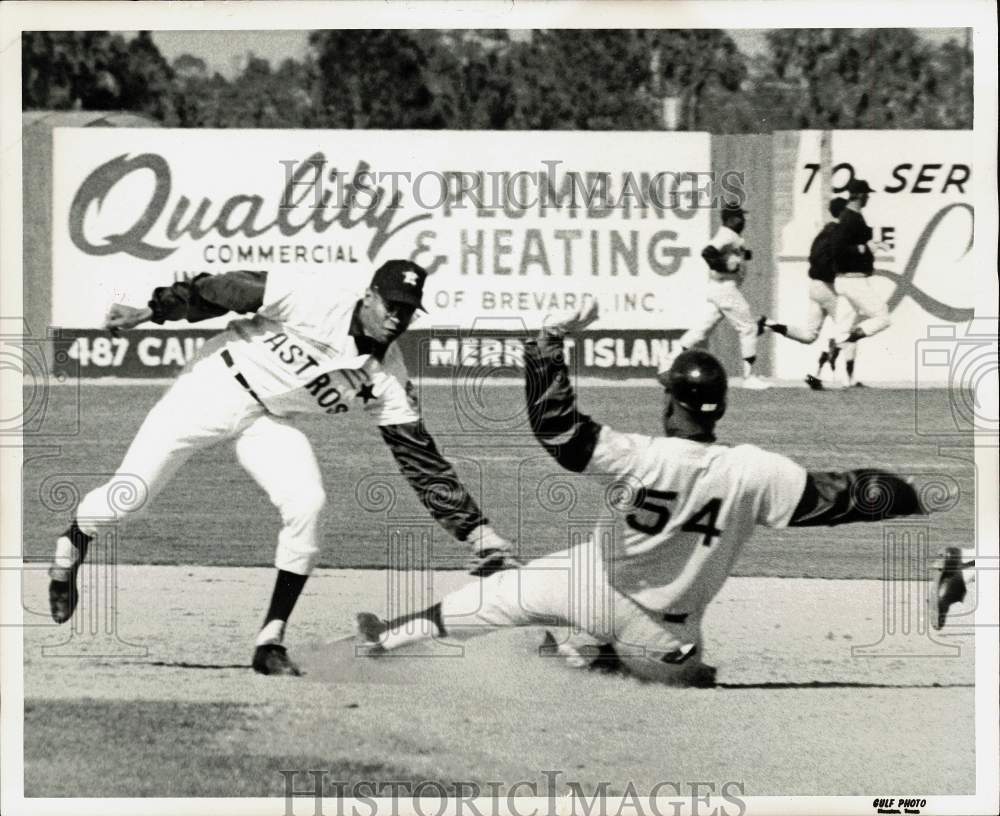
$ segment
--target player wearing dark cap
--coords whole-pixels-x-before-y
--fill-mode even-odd
[[[746,272],[746,262],[752,258],[752,252],[746,248],[742,234],[745,224],[746,212],[739,204],[729,203],[722,208],[720,215],[721,225],[709,243],[702,251],[702,257],[708,267],[708,278],[705,303],[693,313],[690,326],[678,341],[682,349],[689,349],[705,341],[721,320],[727,320],[738,333],[744,371],[743,388],[759,390],[770,388],[769,384],[752,373],[757,353],[757,339],[761,331],[741,290]]]
[[[838,220],[838,227],[833,236],[836,270],[835,291],[849,303],[853,310],[841,309],[838,315],[835,339],[827,355],[832,369],[839,355],[844,354],[848,385],[854,384],[855,343],[885,330],[892,324],[886,300],[872,284],[871,278],[874,270],[874,257],[868,243],[873,238],[873,232],[861,212],[874,190],[864,179],[852,179],[847,186],[848,202]]]
[[[758,319],[758,330],[762,332],[765,328],[803,344],[810,344],[818,338],[825,318],[837,321],[838,295],[834,288],[836,273],[836,231],[840,229],[839,218],[848,204],[847,198],[835,197],[829,203],[828,208],[833,220],[829,221],[815,237],[810,247],[808,271],[809,283],[809,299],[805,321],[801,324],[787,324],[769,319],[766,315]],[[806,374],[806,383],[815,390],[823,389],[821,377],[822,369],[832,358],[835,363],[837,346],[835,339],[831,337],[829,350],[821,353],[815,375]]]
[[[727,379],[723,367],[713,355],[699,350],[683,351],[659,378],[665,387],[662,437],[620,432],[578,410],[564,356],[564,337],[597,319],[596,305],[549,329],[525,347],[527,409],[531,429],[544,450],[564,469],[614,481],[607,491],[607,518],[599,521],[592,537],[566,550],[461,588],[428,609],[388,622],[369,612],[357,615],[358,634],[372,652],[386,651],[426,637],[467,637],[501,626],[560,625],[586,633],[585,639],[551,635],[551,645],[577,665],[588,662],[579,645],[584,639],[593,655],[606,658],[609,650],[636,676],[671,684],[702,684],[712,679],[712,670],[703,664],[701,624],[706,608],[723,586],[742,548],[758,525],[771,527],[831,525],[928,513],[911,482],[886,470],[862,469],[836,473],[809,471],[785,457],[748,444],[732,446],[716,442],[715,427],[726,411]],[[948,590],[937,594],[944,613],[959,593]]]
[[[408,260],[390,260],[377,269],[363,294],[334,274],[291,268],[206,274],[155,289],[147,307],[112,304],[104,327],[114,331],[130,329],[145,322],[199,321],[233,312],[250,316],[232,321],[226,329],[207,342],[146,417],[115,476],[83,497],[68,530],[57,541],[49,588],[51,617],[59,624],[69,620],[78,604],[77,575],[89,546],[104,524],[119,522],[143,509],[192,454],[224,440],[233,442],[237,458],[279,511],[282,523],[275,554],[276,579],[271,601],[256,639],[252,667],[260,674],[299,675],[299,669],[287,654],[283,641],[287,622],[321,551],[320,522],[326,500],[320,470],[308,439],[289,419],[302,414],[323,415],[331,433],[345,432],[337,418],[359,412],[372,416],[400,469],[430,514],[456,539],[467,543],[473,553],[470,573],[482,576],[509,565],[509,544],[494,531],[448,461],[441,454],[421,418],[396,339],[405,332],[421,304],[426,271]]]

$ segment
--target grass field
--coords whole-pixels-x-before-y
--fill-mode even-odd
[[[46,420],[69,428],[79,416],[77,434],[42,438],[25,450],[25,783],[28,796],[282,796],[282,769],[327,769],[332,780],[537,781],[550,769],[590,790],[603,781],[619,792],[631,781],[641,792],[664,780],[740,780],[747,794],[970,793],[974,785],[973,641],[961,630],[918,640],[894,656],[863,657],[851,648],[885,641],[882,524],[792,532],[762,531],[750,542],[706,621],[706,660],[720,668],[717,689],[681,690],[642,685],[624,678],[580,674],[538,656],[536,630],[497,633],[466,643],[459,660],[412,654],[384,661],[358,660],[339,638],[349,633],[353,611],[384,609],[389,576],[385,568],[388,527],[425,521],[427,516],[398,474],[375,429],[358,420],[301,422],[320,456],[329,499],[324,555],[295,613],[287,642],[309,673],[304,680],[260,678],[248,670],[252,641],[270,592],[277,515],[225,444],[194,457],[143,516],[122,529],[118,555],[115,637],[100,637],[108,611],[83,605],[74,631],[48,621],[44,567],[74,500],[111,473],[160,389],[150,386],[87,385],[53,390]],[[880,465],[915,474],[947,474],[962,490],[958,506],[929,522],[930,547],[973,544],[974,473],[970,443],[943,456],[936,440],[915,433],[916,398],[923,427],[952,427],[947,392],[870,390],[820,393],[777,388],[768,392],[733,392],[720,437],[728,443],[751,442],[785,454],[816,470]],[[458,410],[464,395],[432,385],[420,394],[427,424],[497,526],[528,557],[566,547],[566,525],[587,520],[600,495],[598,488],[553,468],[516,420],[522,397],[519,388],[489,386],[477,396],[478,429]],[[621,429],[657,432],[661,397],[652,388],[584,388],[581,407]],[[465,550],[440,534],[434,538],[434,593],[461,585]],[[372,509],[370,482],[382,476],[397,497],[391,508]],[[554,508],[551,485],[568,484],[575,501]]]
[[[932,545],[957,544],[970,547],[973,540],[974,482],[971,440],[962,447],[939,453],[939,439],[916,434],[916,398],[924,427],[948,429],[952,425],[947,392],[864,389],[818,393],[796,388],[747,393],[734,388],[719,436],[724,443],[752,443],[789,456],[811,469],[824,470],[885,466],[909,474],[943,474],[955,480],[962,492],[958,507],[933,519]],[[587,520],[602,502],[600,485],[562,471],[543,453],[518,419],[524,399],[520,388],[500,386],[482,389],[482,405],[474,405],[445,386],[423,387],[421,401],[427,425],[499,531],[518,544],[526,557],[564,549],[567,523]],[[121,563],[270,566],[280,520],[261,490],[238,465],[230,444],[223,444],[194,456],[150,507],[122,531]],[[145,415],[163,389],[155,386],[84,386],[76,403],[74,389],[54,389],[49,421],[53,427],[70,427],[78,416],[79,434],[43,440],[25,452],[24,554],[29,559],[50,559],[53,539],[64,529],[77,494],[82,495],[112,475]],[[386,525],[428,518],[366,416],[331,419],[303,419],[299,424],[313,442],[324,476],[328,502],[325,544],[320,567],[385,567]],[[881,578],[883,529],[877,525],[856,525],[846,528],[783,532],[759,530],[738,562],[735,574],[837,578]],[[599,387],[581,393],[582,409],[622,430],[659,433],[662,401],[656,389]],[[439,530],[434,539],[434,566],[459,569],[468,553]],[[367,486],[384,481],[395,497],[390,511],[372,511]],[[554,480],[574,494],[573,506],[554,511],[545,494]]]

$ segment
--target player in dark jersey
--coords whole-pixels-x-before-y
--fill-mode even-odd
[[[874,271],[874,256],[869,245],[874,233],[861,213],[873,190],[864,179],[852,179],[847,186],[849,200],[838,220],[838,228],[834,233],[836,268],[835,291],[851,308],[853,315],[843,308],[838,312],[835,342],[830,349],[830,364],[835,363],[838,354],[843,351],[848,385],[854,385],[854,353],[857,341],[884,331],[892,324],[887,301],[870,280]]]
[[[808,275],[809,279],[809,299],[806,318],[802,324],[787,324],[769,319],[766,315],[759,318],[758,327],[761,332],[765,328],[802,344],[811,344],[818,338],[824,319],[837,320],[838,296],[834,288],[836,273],[837,231],[841,228],[838,220],[848,204],[846,199],[838,197],[831,200],[828,208],[833,220],[827,223],[815,237],[810,247]],[[821,377],[823,366],[830,364],[832,372],[839,352],[835,340],[831,337],[829,350],[824,350],[820,355],[816,373],[806,375],[806,383],[815,390],[823,389]],[[840,308],[849,308],[842,302]]]

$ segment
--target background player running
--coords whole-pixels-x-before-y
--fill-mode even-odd
[[[885,330],[892,324],[887,303],[872,284],[871,278],[874,270],[874,256],[868,244],[873,238],[872,228],[866,223],[861,211],[867,204],[873,190],[864,179],[851,179],[847,188],[849,199],[838,221],[838,227],[834,232],[836,275],[834,288],[852,307],[854,314],[842,308],[837,317],[836,343],[831,348],[829,354],[831,369],[835,364],[839,353],[844,352],[848,385],[853,385],[855,344],[860,340]]]
[[[751,445],[730,446],[716,443],[715,424],[726,412],[726,375],[720,363],[709,353],[695,350],[680,353],[665,376],[664,437],[619,432],[578,411],[563,356],[563,336],[596,319],[596,308],[548,331],[526,347],[527,395],[530,426],[545,450],[566,470],[597,476],[612,475],[619,483],[615,528],[601,523],[589,541],[461,588],[428,609],[386,623],[370,612],[357,615],[358,632],[373,653],[395,648],[424,637],[479,635],[492,627],[559,624],[587,632],[598,643],[611,644],[626,667],[640,677],[676,684],[703,683],[707,675],[702,660],[701,622],[706,608],[722,587],[742,547],[758,524],[770,527],[832,525],[927,513],[911,481],[885,470],[861,469],[836,473],[808,471],[788,458]]]
[[[758,325],[803,344],[812,344],[818,337],[825,318],[837,321],[838,295],[834,288],[836,273],[836,255],[837,247],[835,234],[840,227],[838,220],[847,204],[847,198],[835,197],[829,203],[828,209],[833,220],[827,223],[815,237],[810,247],[808,272],[809,282],[809,298],[805,320],[802,324],[786,324],[771,320],[766,315],[759,318]],[[823,366],[830,362],[832,372],[839,352],[835,339],[831,337],[829,350],[821,353],[815,375],[806,374],[806,383],[815,390],[823,389],[821,377]],[[845,346],[845,358],[849,352]]]
[[[273,595],[255,646],[252,668],[263,674],[300,674],[282,644],[286,623],[319,554],[318,527],[325,499],[319,467],[308,439],[285,419],[299,413],[324,413],[333,423],[341,415],[361,410],[373,416],[397,463],[427,509],[454,537],[474,547],[472,574],[486,574],[505,565],[508,543],[494,532],[421,421],[396,339],[406,330],[420,305],[426,271],[409,261],[393,260],[378,268],[364,293],[344,287],[334,275],[285,271],[205,274],[155,290],[147,308],[113,305],[104,324],[113,331],[128,329],[150,320],[159,324],[169,320],[201,321],[231,312],[255,314],[232,322],[226,330],[210,340],[148,414],[112,480],[85,495],[67,532],[58,541],[50,578],[51,615],[59,623],[69,620],[77,604],[76,574],[103,522],[120,521],[141,510],[195,451],[227,438],[234,441],[237,457],[279,510],[282,521],[275,557],[277,572]],[[136,499],[123,506],[116,498],[123,484],[131,485]]]
[[[745,212],[739,205],[727,204],[722,210],[720,228],[701,254],[709,268],[709,278],[706,302],[690,327],[678,341],[683,350],[689,349],[706,339],[721,319],[725,318],[739,332],[741,353],[744,361],[743,387],[757,390],[768,388],[768,384],[753,374],[753,365],[756,359],[757,337],[764,330],[753,317],[749,305],[740,289],[745,277],[745,264],[752,256],[746,248],[742,234],[745,224]]]

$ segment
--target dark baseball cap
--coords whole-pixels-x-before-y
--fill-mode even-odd
[[[748,212],[738,203],[734,202],[726,202],[721,209],[721,216],[734,215],[744,215]]]
[[[847,192],[851,197],[867,193],[871,193],[876,191],[863,179],[852,179],[847,186]]]
[[[387,301],[411,306],[423,310],[422,301],[423,288],[427,273],[423,268],[413,262],[405,260],[390,260],[377,269],[371,281],[371,288]]]

